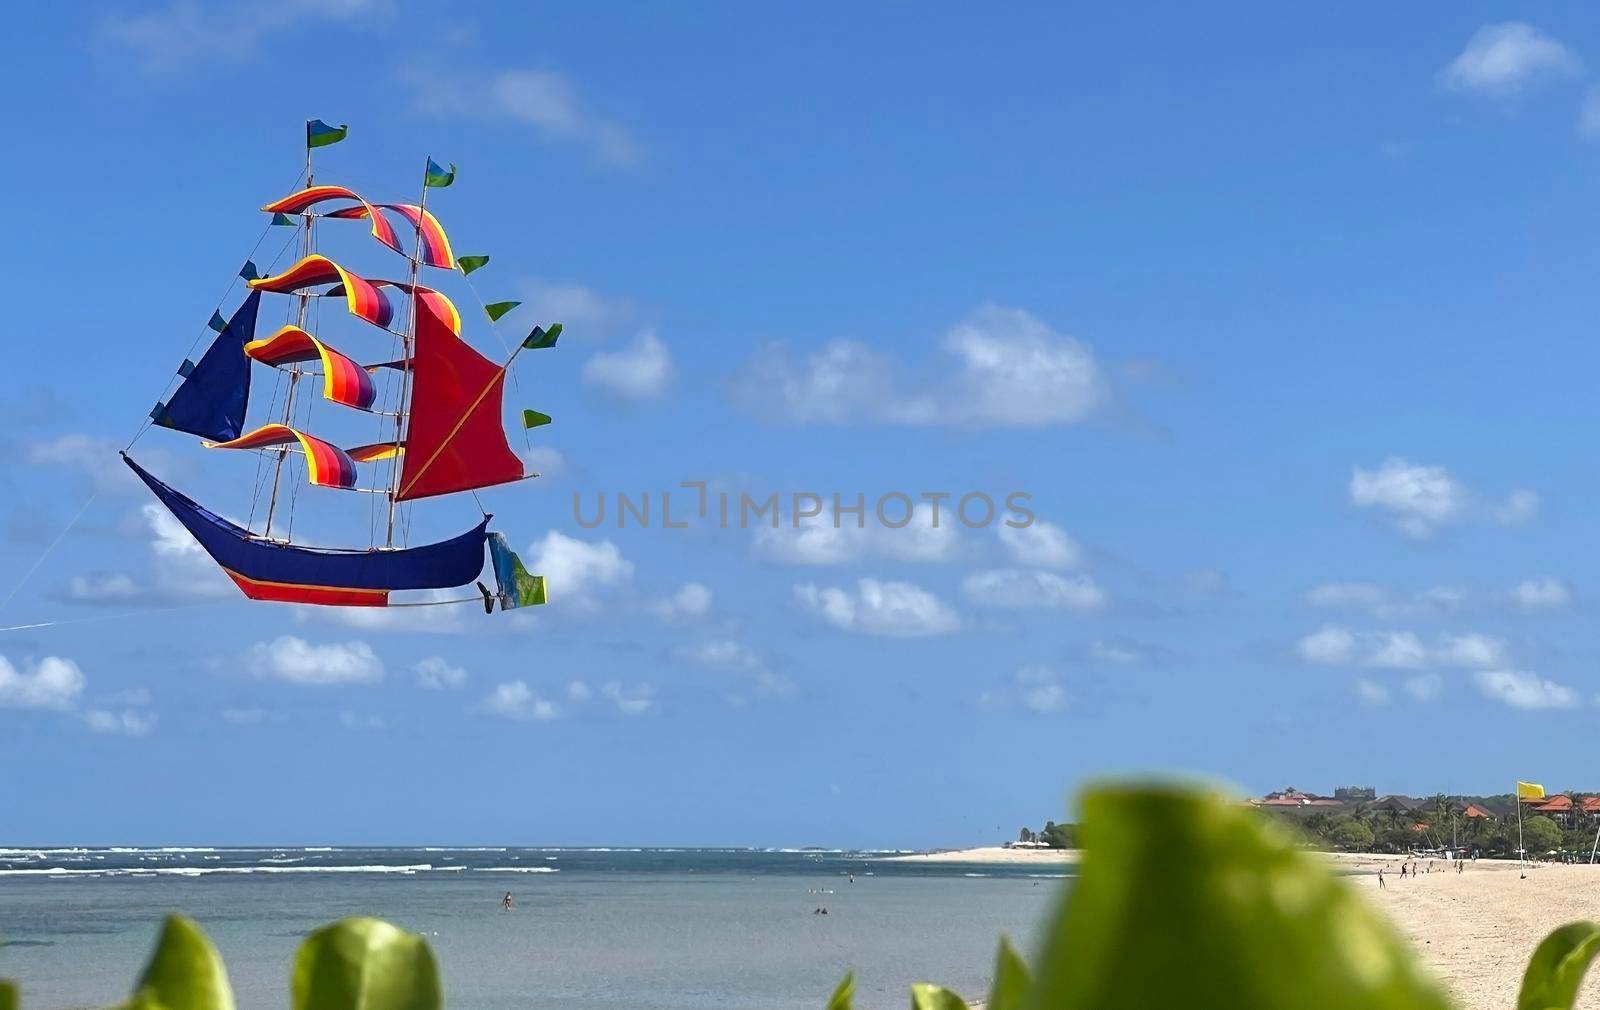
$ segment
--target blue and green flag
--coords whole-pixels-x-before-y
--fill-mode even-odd
[[[271,226],[297,226],[296,220],[289,215],[280,212],[274,214],[271,222]]]
[[[315,148],[327,146],[340,142],[346,138],[348,131],[348,125],[341,125],[337,127],[331,126],[319,119],[306,122],[306,144],[308,148]]]
[[[447,171],[443,169],[430,157],[427,161],[425,177],[425,187],[447,187],[453,183],[456,172],[456,166],[452,163]]]
[[[209,327],[219,334],[225,330],[226,326],[226,320],[221,316],[220,311],[214,310],[213,314],[208,323]]]
[[[561,323],[553,323],[548,331],[541,327],[536,326],[522,343],[522,348],[530,350],[554,347],[563,328]]]

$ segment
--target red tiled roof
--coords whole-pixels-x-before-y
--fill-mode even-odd
[[[1548,798],[1546,802],[1533,808],[1537,812],[1553,813],[1558,812],[1566,812],[1572,810],[1574,805],[1571,797],[1559,794]]]
[[[1581,808],[1584,813],[1593,813],[1600,812],[1600,796],[1588,796],[1583,799]]]

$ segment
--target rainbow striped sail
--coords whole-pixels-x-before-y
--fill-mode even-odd
[[[314,182],[312,152],[346,139],[347,127],[307,121],[304,187],[264,205],[269,227],[295,226],[300,250],[287,265],[247,263],[239,273],[249,294],[230,316],[219,305],[202,334],[215,336],[202,358],[179,365],[176,390],[149,412],[152,426],[200,437],[221,467],[229,456],[253,457],[257,477],[247,526],[224,518],[168,485],[124,453],[127,464],[249,599],[335,606],[386,606],[394,592],[467,586],[482,574],[488,549],[498,592],[477,583],[479,593],[444,603],[498,602],[501,610],[545,602],[544,580],[528,573],[500,533],[490,540],[487,512],[473,528],[449,539],[415,548],[404,543],[414,501],[451,496],[530,477],[506,436],[503,397],[505,375],[519,352],[554,345],[542,327],[498,363],[479,352],[464,338],[462,314],[447,294],[420,281],[423,269],[464,275],[487,264],[488,256],[461,257],[459,265],[444,227],[427,206],[430,191],[454,183],[455,165],[445,171],[428,158],[418,203],[371,201],[348,187]],[[362,222],[379,245],[400,257],[404,278],[362,277],[320,248],[323,239],[351,233],[341,222]],[[313,547],[292,542],[295,509],[323,508],[368,494],[353,517],[351,546]],[[291,321],[258,340],[254,332],[264,296],[286,298]],[[368,327],[340,324],[340,349],[319,333],[323,316],[328,298]],[[251,382],[255,365],[271,371],[270,382]],[[317,491],[296,494],[296,480]]]

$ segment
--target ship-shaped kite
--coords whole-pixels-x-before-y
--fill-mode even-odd
[[[250,261],[240,273],[249,291],[229,319],[214,311],[210,325],[215,339],[197,362],[183,361],[176,390],[150,412],[150,424],[200,437],[209,450],[253,450],[260,454],[256,495],[267,499],[244,527],[206,508],[144,469],[124,450],[123,459],[249,599],[336,606],[389,607],[391,592],[465,586],[480,578],[487,547],[498,590],[476,583],[487,610],[545,603],[544,578],[528,574],[501,534],[488,532],[490,514],[459,536],[423,546],[405,546],[403,505],[421,499],[462,493],[532,477],[508,442],[502,419],[503,384],[519,352],[554,347],[561,324],[535,329],[498,365],[462,339],[462,316],[446,295],[421,283],[422,267],[468,274],[487,263],[486,255],[455,258],[445,231],[427,207],[428,190],[452,184],[456,172],[428,160],[419,204],[371,203],[347,187],[312,183],[312,150],[345,139],[346,128],[308,121],[304,187],[265,206],[270,225],[298,228],[300,257],[284,271],[263,276]],[[371,544],[348,548],[313,547],[292,543],[292,510],[302,475],[309,484],[381,496],[369,511]],[[321,221],[365,223],[377,241],[405,259],[407,280],[365,279],[316,250]],[[307,311],[318,298],[348,311],[390,347],[387,359],[365,365],[312,333]],[[308,417],[318,383],[322,400],[373,416],[380,440],[345,449],[296,426],[297,410]],[[253,365],[280,370],[278,388],[263,409],[268,421],[247,428]],[[256,321],[265,295],[288,296],[294,321],[260,337]],[[499,302],[484,307],[492,324],[517,303]],[[549,423],[549,416],[525,409],[524,427]]]

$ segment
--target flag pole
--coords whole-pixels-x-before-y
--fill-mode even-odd
[[[273,478],[263,536],[270,541],[279,494],[282,471],[289,451],[286,447],[279,450],[274,466]],[[297,361],[291,364],[282,422],[286,426],[292,427],[296,388],[303,372]],[[302,217],[302,233],[301,237],[302,257],[309,256],[314,244],[313,230],[314,219],[308,207]],[[309,189],[313,184],[313,147],[311,141],[311,121],[306,121],[304,188]],[[298,294],[296,314],[296,327],[303,330],[306,323],[310,294],[303,289]]]
[[[1518,838],[1519,856],[1521,861],[1520,874],[1522,879],[1526,879],[1526,853],[1523,841],[1522,826],[1522,800],[1520,784],[1519,782],[1514,794],[1517,806],[1518,816]]]

